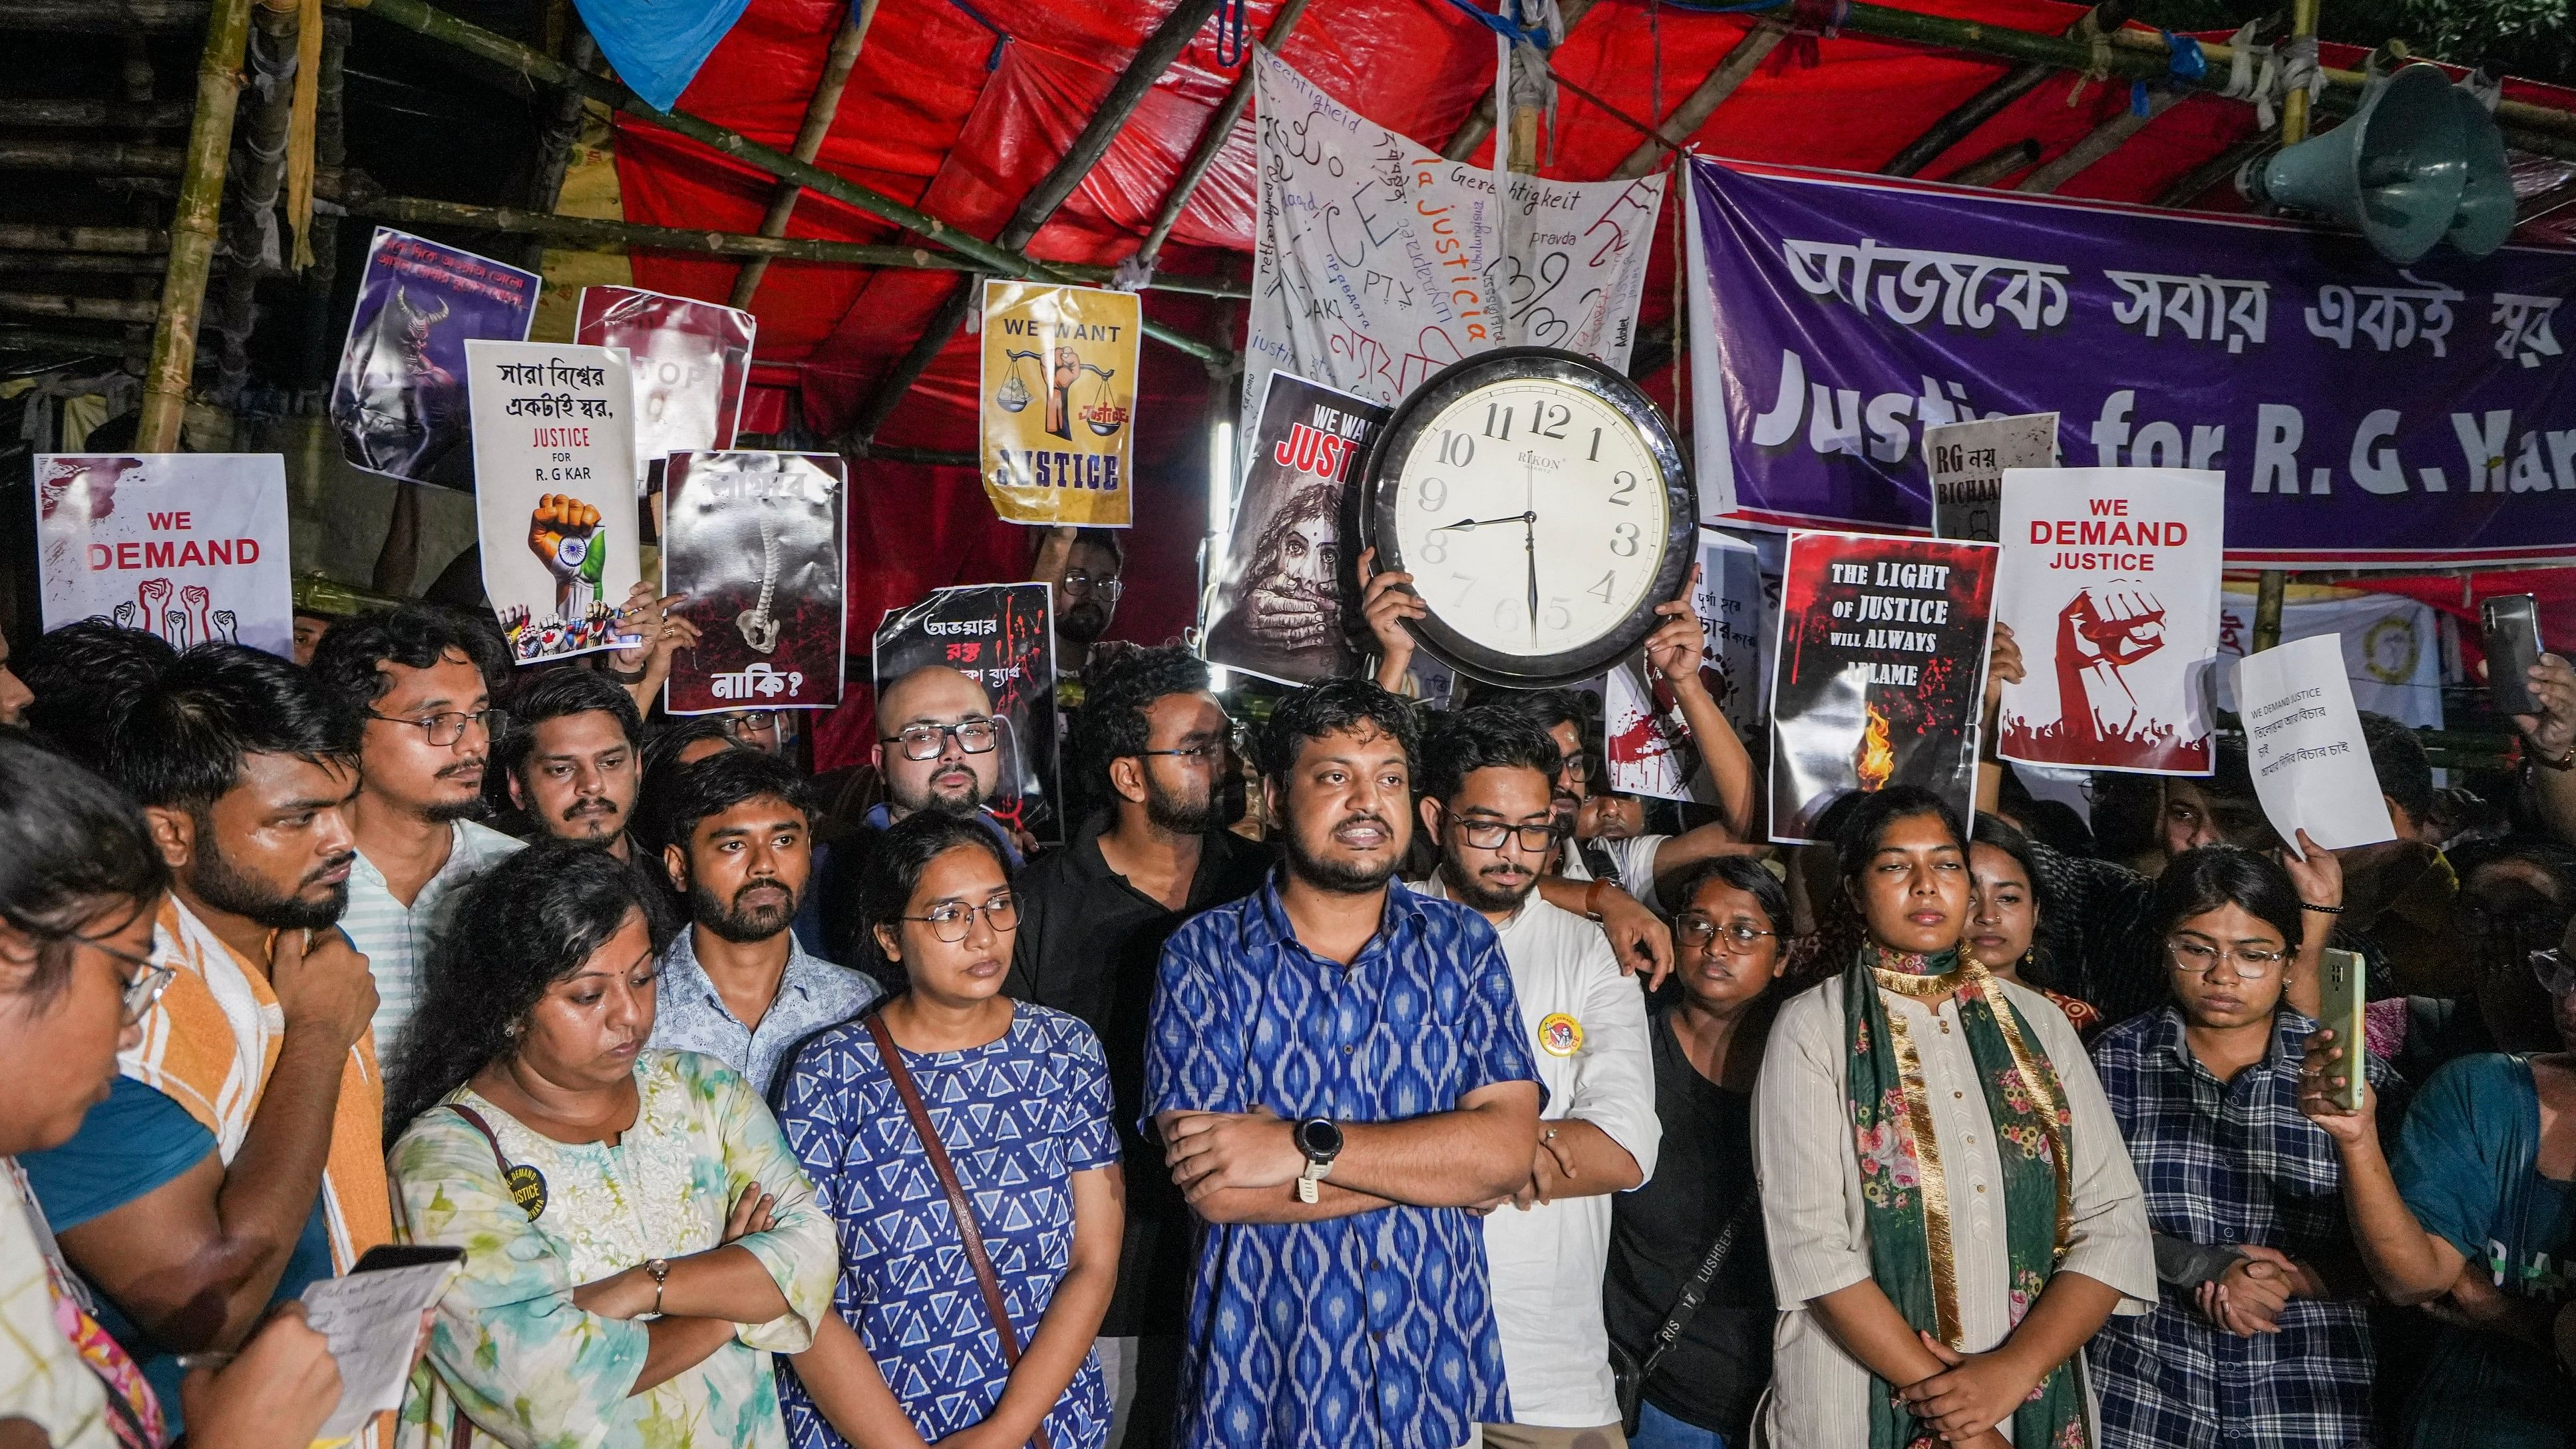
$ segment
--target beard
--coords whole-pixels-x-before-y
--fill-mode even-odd
[[[1391,851],[1379,862],[1371,865],[1324,858],[1308,853],[1294,829],[1282,832],[1285,861],[1291,873],[1313,888],[1335,894],[1364,895],[1380,889],[1394,876],[1401,861],[1401,851]],[[1389,826],[1390,840],[1394,833]]]
[[[1066,642],[1086,646],[1096,642],[1106,633],[1110,623],[1109,613],[1094,601],[1086,600],[1065,609],[1056,619],[1056,631]]]
[[[1502,912],[1517,909],[1535,890],[1538,878],[1535,873],[1522,873],[1519,884],[1506,886],[1483,871],[1472,873],[1464,871],[1456,860],[1443,857],[1440,868],[1441,877],[1455,900],[1481,912]]]
[[[626,812],[613,801],[603,797],[594,796],[581,799],[561,813],[561,822],[570,832],[564,838],[587,839],[610,839],[619,833],[619,824]]]
[[[211,907],[244,917],[270,930],[302,929],[317,930],[336,924],[346,908],[348,892],[346,879],[332,887],[326,899],[314,902],[294,893],[280,893],[272,886],[234,865],[222,852],[210,819],[198,821],[196,852],[188,874],[192,889]],[[343,863],[336,860],[316,869],[316,873]]]
[[[1194,801],[1185,794],[1166,790],[1149,775],[1146,780],[1145,808],[1148,821],[1162,830],[1181,835],[1202,835],[1215,828],[1219,822],[1217,792],[1211,789]]]
[[[791,925],[801,901],[799,893],[785,887],[781,882],[761,881],[751,883],[736,892],[731,901],[724,901],[702,884],[693,883],[688,896],[692,919],[723,940],[737,944],[747,944],[772,939]],[[744,895],[768,885],[784,893],[784,899],[766,905],[745,905]]]
[[[992,793],[970,767],[965,771],[966,783],[962,786],[937,786],[926,782],[918,798],[907,799],[905,790],[894,790],[896,802],[911,812],[934,812],[962,819],[973,819]]]

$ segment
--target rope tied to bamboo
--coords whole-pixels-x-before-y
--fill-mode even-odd
[[[2229,77],[2220,93],[2226,97],[2253,102],[2259,130],[2268,132],[2278,124],[2277,102],[2284,89],[2280,64],[2274,48],[2256,38],[2261,20],[2248,20],[2232,35]]]
[[[2114,51],[2111,41],[2098,23],[2094,11],[2088,10],[2077,22],[2070,37],[2086,45],[2089,53],[2087,66],[2077,77],[2067,95],[2065,103],[2070,108],[2076,106],[2089,88],[2096,84],[2108,82],[2114,61]]]
[[[2318,37],[2312,35],[2291,37],[2281,48],[2281,94],[2305,90],[2312,111],[2326,89],[2326,78],[2320,66]]]

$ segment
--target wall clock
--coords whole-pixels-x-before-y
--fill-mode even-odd
[[[1620,374],[1579,354],[1546,348],[1508,348],[1477,354],[1435,374],[1398,406],[1373,449],[1357,502],[1359,543],[1377,550],[1376,568],[1408,571],[1431,614],[1410,626],[1431,655],[1480,681],[1513,687],[1548,687],[1590,678],[1636,648],[1657,622],[1654,608],[1680,592],[1696,550],[1697,507],[1691,479],[1668,423],[1652,401]]]

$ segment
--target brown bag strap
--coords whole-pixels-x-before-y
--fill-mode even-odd
[[[943,1187],[988,1314],[998,1334],[1006,1366],[1015,1369],[1021,1358],[1021,1346],[1006,1307],[997,1274],[988,1256],[974,1213],[917,1087],[880,1013],[871,1012],[861,1022],[873,1041],[933,1169]],[[1051,1449],[1042,1424],[1030,1441],[1039,1449]]]

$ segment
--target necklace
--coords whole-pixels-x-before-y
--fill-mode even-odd
[[[758,502],[757,516],[762,540],[763,568],[760,591],[754,608],[738,615],[735,622],[747,645],[758,653],[769,654],[776,648],[781,625],[771,614],[778,569],[776,539],[769,498],[763,496]]]

